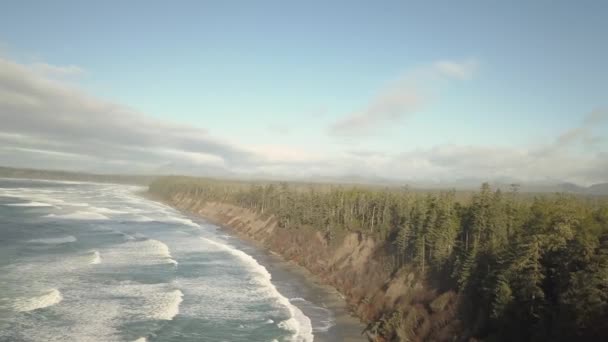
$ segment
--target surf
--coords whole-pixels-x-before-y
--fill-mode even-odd
[[[27,312],[48,307],[55,305],[62,301],[63,297],[61,293],[58,289],[52,289],[44,294],[39,296],[20,298],[16,300],[13,306],[16,311],[23,312]]]
[[[264,266],[260,265],[253,257],[229,245],[223,244],[204,237],[199,237],[205,242],[236,257],[248,267],[255,276],[254,278],[257,283],[265,288],[271,296],[275,298],[280,304],[288,310],[290,318],[280,322],[278,326],[283,329],[292,333],[292,341],[307,342],[313,341],[314,337],[312,330],[312,325],[311,321],[298,307],[294,305],[276,289],[275,285],[271,281],[271,275]]]
[[[90,263],[91,264],[95,265],[96,264],[100,264],[101,262],[101,256],[99,252],[100,251],[93,251],[92,256]]]
[[[44,217],[51,218],[59,219],[82,220],[108,220],[109,218],[102,214],[94,212],[80,211],[70,213],[66,214],[49,214]]]
[[[77,238],[71,235],[67,235],[69,236],[54,237],[46,238],[34,239],[28,240],[28,243],[37,244],[59,244],[75,242],[77,241]]]
[[[32,201],[33,202],[14,203],[3,204],[6,206],[21,207],[50,207],[54,206],[48,203]]]

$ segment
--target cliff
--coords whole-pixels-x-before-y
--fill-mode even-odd
[[[366,332],[371,341],[401,340],[406,341],[437,340],[457,340],[461,327],[455,316],[457,296],[451,291],[439,293],[410,268],[404,267],[394,273],[386,267],[387,259],[386,247],[361,232],[347,232],[339,236],[326,236],[320,230],[302,228],[294,229],[280,228],[274,216],[258,214],[254,211],[226,203],[204,201],[185,193],[177,192],[162,198],[165,202],[179,209],[202,217],[233,230],[238,234],[259,243],[280,255],[287,260],[293,260],[310,271],[326,284],[334,286],[344,297],[354,313],[364,322],[368,324]]]

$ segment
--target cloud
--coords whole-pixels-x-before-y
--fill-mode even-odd
[[[584,116],[580,125],[573,127],[558,135],[549,143],[533,146],[497,146],[491,145],[483,146],[448,144],[402,153],[391,160],[386,167],[403,176],[415,178],[421,176],[441,180],[464,178],[487,179],[509,178],[527,181],[549,180],[560,181],[569,181],[586,185],[608,181],[608,161],[606,157],[604,141],[596,126],[590,124],[590,118],[597,123],[605,119],[601,111],[595,110]]]
[[[415,88],[407,86],[395,86],[380,93],[364,110],[353,113],[339,120],[331,125],[330,132],[335,135],[357,135],[370,133],[374,129],[389,123],[399,121],[416,110],[423,104],[424,100]]]
[[[598,124],[603,122],[608,121],[608,109],[606,108],[597,108],[591,112],[585,117],[584,122],[585,125],[591,125]]]
[[[536,154],[541,155],[564,153],[565,150],[580,148],[589,151],[596,147],[601,146],[605,133],[597,135],[598,126],[604,121],[608,120],[608,112],[601,109],[596,109],[585,115],[580,125],[571,128],[558,135],[554,141],[541,149],[535,151]]]
[[[445,77],[463,80],[466,80],[471,78],[477,68],[477,62],[474,60],[470,60],[462,62],[457,62],[446,60],[442,61],[439,61],[434,64],[434,68],[436,69],[439,74]]]
[[[602,153],[581,154],[577,153],[545,153],[547,147],[543,146],[515,147],[511,146],[484,146],[449,144],[445,144],[427,148],[415,149],[396,154],[382,159],[376,157],[376,175],[403,182],[425,183],[430,182],[440,182],[451,184],[458,180],[472,179],[476,183],[483,181],[492,181],[502,179],[511,179],[526,182],[551,180],[557,182],[569,181],[585,185],[608,181],[608,161]]]
[[[527,180],[551,179],[586,184],[608,181],[608,156],[602,143],[602,126],[608,118],[605,110],[597,109],[585,116],[579,125],[558,135],[546,144],[537,146],[487,146],[450,144],[411,149],[399,152],[348,147],[344,150],[313,150],[288,146],[248,144],[240,145],[212,135],[204,128],[155,119],[129,107],[93,97],[71,84],[49,75],[51,68],[38,68],[0,58],[0,161],[11,166],[103,172],[136,173],[176,173],[202,175],[316,180],[323,176],[339,179],[347,174],[370,179],[383,178],[401,182],[437,180],[447,181],[461,178],[490,179],[505,177]],[[419,88],[420,80],[460,80],[473,71],[470,66],[457,67],[446,62],[438,62],[416,70],[410,75],[388,87],[365,108],[335,124],[336,134],[356,132],[368,133],[370,128],[377,129],[388,123],[398,122],[429,102]]]
[[[33,72],[39,74],[44,75],[48,77],[62,77],[79,76],[84,74],[84,70],[77,66],[72,65],[66,66],[56,66],[44,63],[34,63],[28,66]]]
[[[289,126],[275,123],[268,125],[268,130],[269,130],[271,134],[282,135],[288,135],[292,132]]]
[[[48,165],[40,163],[37,167],[76,167],[80,170],[86,170],[101,166],[108,168],[114,163],[129,162],[141,171],[154,172],[154,166],[166,165],[167,163],[225,168],[262,163],[262,158],[243,148],[211,136],[202,128],[154,119],[128,107],[95,98],[65,83],[49,77],[49,73],[71,72],[80,69],[73,67],[54,67],[44,64],[33,66],[20,64],[0,58],[0,141],[3,147],[4,160],[20,160],[22,164],[26,164],[27,155],[34,162],[36,157],[48,161]],[[70,164],[64,162],[67,157],[74,157]],[[59,154],[63,154],[61,158],[49,158]]]
[[[444,60],[412,70],[395,82],[391,84],[381,91],[361,110],[348,114],[330,125],[329,134],[336,136],[362,136],[371,134],[388,125],[401,122],[405,118],[419,110],[429,102],[428,95],[424,88],[424,84],[438,79],[449,80],[455,79],[460,80],[468,79],[472,76],[477,64],[473,60],[459,62]]]

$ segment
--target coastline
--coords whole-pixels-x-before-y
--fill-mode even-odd
[[[295,262],[286,260],[278,253],[274,251],[252,237],[242,233],[227,224],[223,224],[203,215],[182,209],[159,197],[145,191],[137,194],[147,199],[162,203],[190,217],[208,222],[224,231],[242,247],[261,265],[265,267],[272,276],[272,281],[281,293],[293,300],[292,304],[297,306],[313,321],[315,308],[324,308],[333,313],[333,325],[325,331],[314,331],[314,341],[325,342],[337,341],[354,342],[364,342],[369,340],[362,333],[365,326],[348,307],[344,297],[335,287],[325,284],[319,277]],[[301,302],[298,297],[306,300]],[[297,297],[291,297],[292,293]]]

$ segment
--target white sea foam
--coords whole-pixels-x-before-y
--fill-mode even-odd
[[[64,205],[75,207],[89,207],[90,205],[90,204],[82,202],[65,202],[64,200]]]
[[[15,291],[3,295],[9,299],[0,300],[0,305],[15,312],[0,323],[0,340],[12,341],[17,338],[32,341],[124,341],[123,324],[137,324],[149,320],[170,320],[179,315],[184,295],[175,284],[143,284],[132,281],[122,292],[116,289],[123,286],[123,282],[110,280],[98,282],[100,278],[109,272],[129,272],[141,265],[156,265],[169,270],[178,263],[172,258],[170,248],[161,241],[148,239],[134,233],[143,226],[122,225],[126,232],[135,236],[124,235],[131,241],[116,243],[116,239],[121,240],[120,236],[103,235],[104,243],[84,250],[70,248],[59,254],[25,257],[17,263],[0,267],[0,283],[7,281]],[[107,189],[96,186],[77,191],[78,187],[67,189],[22,189],[11,192],[7,203],[26,202],[47,203],[53,220],[73,219],[77,225],[80,220],[103,220],[90,225],[82,226],[77,238],[82,240],[88,237],[89,230],[96,236],[101,235],[98,229],[111,231],[120,227],[111,220],[115,216],[122,220],[138,214],[145,215],[162,220],[166,216],[156,207],[143,204],[129,207],[129,202],[113,194],[112,189],[117,188],[117,192],[126,198],[136,197],[122,186]],[[57,244],[77,241],[76,237],[66,235],[71,233],[43,234],[27,242],[40,248],[42,244]],[[146,328],[129,338],[138,342],[145,342],[155,333]],[[47,309],[55,319],[40,319],[42,314],[46,315]],[[36,314],[19,314],[15,311],[30,311]],[[19,287],[30,289],[25,295]],[[141,272],[148,272],[148,268],[140,268]],[[159,268],[155,267],[150,271],[154,272]],[[84,202],[91,203],[87,207]]]
[[[317,319],[313,325],[313,332],[324,332],[328,331],[331,327],[335,325],[334,317],[331,311],[326,308],[317,306],[303,298],[299,297],[290,298],[290,302],[300,302],[307,307],[308,312],[312,317],[316,317]]]
[[[51,306],[56,304],[60,302],[63,298],[59,290],[53,289],[41,295],[27,298],[17,298],[14,304],[14,309],[21,312],[26,312]]]
[[[101,262],[101,257],[99,251],[93,251],[92,260],[91,258],[90,264],[100,264]]]
[[[111,288],[113,294],[127,297],[134,301],[129,305],[125,306],[125,312],[135,320],[172,320],[179,312],[180,305],[183,300],[183,294],[180,290],[175,288],[170,284],[144,284],[133,282],[126,282],[122,284]]]
[[[47,203],[42,202],[38,202],[32,201],[34,202],[15,203],[3,204],[7,206],[22,207],[52,207],[52,205]]]
[[[127,212],[125,211],[107,208],[105,207],[93,207],[89,210],[102,214],[126,214]]]
[[[308,342],[313,341],[314,337],[312,331],[311,320],[297,307],[290,303],[290,301],[279,292],[271,281],[271,275],[264,266],[260,265],[254,258],[246,253],[231,246],[227,245],[202,237],[202,240],[215,247],[231,254],[241,260],[256,275],[255,280],[268,290],[269,294],[276,298],[279,303],[289,311],[290,318],[279,323],[278,326],[283,329],[292,332],[294,341],[303,342]]]
[[[66,236],[57,237],[49,238],[44,238],[28,240],[29,243],[42,244],[57,244],[68,243],[77,241],[77,240],[74,236],[70,235]]]
[[[135,215],[132,219],[132,221],[139,222],[150,222],[154,221],[153,219],[147,216],[143,215]]]
[[[157,303],[152,311],[151,318],[162,320],[172,320],[179,312],[179,307],[183,299],[183,293],[177,289],[170,292],[161,294],[156,296]]]
[[[172,216],[164,219],[163,222],[173,222],[194,227],[200,227],[200,225],[187,218],[184,218]]]
[[[67,219],[78,220],[108,220],[109,218],[102,214],[93,212],[83,211],[76,211],[76,212],[65,214],[49,214],[44,217],[55,218]]]
[[[169,264],[178,265],[177,261],[173,259],[168,246],[159,240],[151,239],[142,239],[124,233],[125,238],[125,242],[110,249],[104,252],[104,264],[107,262],[114,265],[142,265]]]
[[[151,250],[157,251],[160,253],[161,257],[164,257],[168,263],[173,263],[171,264],[177,265],[178,263],[177,261],[173,259],[168,246],[164,243],[158,240],[150,239],[149,240],[145,240],[149,246]],[[147,245],[145,246],[148,247]]]
[[[50,196],[46,193],[40,193],[41,189],[35,192],[30,191],[33,189],[28,189],[21,191],[12,191],[16,189],[5,189],[0,193],[5,197],[17,198],[19,199],[26,200],[34,202],[39,202],[47,204],[62,204],[66,203],[63,200]]]

